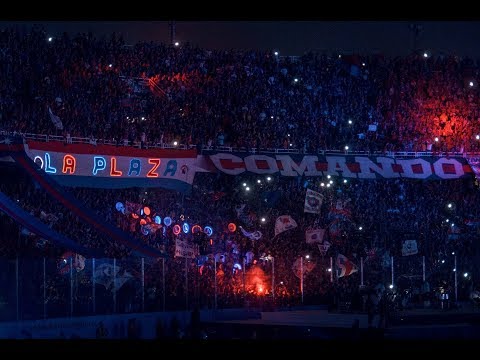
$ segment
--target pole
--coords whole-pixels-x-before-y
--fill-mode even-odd
[[[457,284],[457,275],[458,271],[457,266],[457,257],[455,254],[454,259],[455,276],[454,281],[455,279],[455,302],[459,301],[458,300],[458,294],[457,289],[458,291]]]
[[[117,312],[116,311],[116,258],[114,258],[113,261],[113,313]]]
[[[92,299],[93,305],[92,310],[93,308],[93,314],[96,314],[96,303],[95,284],[95,258],[92,258]]]
[[[274,302],[275,300],[275,266],[274,257],[272,257],[272,298]]]
[[[394,258],[395,257],[391,256],[391,285],[394,286]]]
[[[301,260],[300,263],[301,276],[300,281],[301,298],[301,302],[303,305],[304,299],[303,281],[303,255],[300,260]]]
[[[15,267],[16,279],[16,318],[18,322],[19,320],[19,279],[18,281],[19,275],[19,270],[18,257],[16,257]]]
[[[162,258],[162,278],[163,296],[163,312],[165,312],[166,298],[165,292],[166,288],[165,283],[165,258]]]
[[[330,280],[333,284],[333,259],[334,258],[330,257]]]
[[[363,265],[364,265],[363,261],[363,257],[362,256],[360,260],[362,261],[360,262],[361,268],[360,266],[361,270],[361,286],[365,285],[364,284],[364,274]]]
[[[142,312],[146,311],[145,310],[145,280],[144,275],[145,277],[144,264],[144,259],[142,256],[141,261],[141,272],[142,280],[141,278],[142,284],[141,282],[142,290]]]
[[[217,265],[216,258],[214,258],[214,308],[216,311],[217,307]]]
[[[188,259],[189,258],[185,257],[185,283],[186,287],[185,288],[185,293],[186,309],[188,312]]]
[[[423,276],[422,277],[424,283],[426,279],[425,270],[425,256],[422,256],[422,274]]]
[[[245,282],[246,278],[246,260],[244,256],[243,259],[243,287],[244,297],[246,293],[246,280]]]
[[[73,315],[73,256],[71,256],[70,259],[70,317],[74,316]]]
[[[46,259],[44,256],[43,261],[43,318],[46,319]]]

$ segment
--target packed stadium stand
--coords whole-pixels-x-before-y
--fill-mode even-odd
[[[282,57],[270,52],[207,49],[152,43],[127,44],[116,34],[98,40],[91,34],[59,34],[49,39],[40,26],[25,33],[13,28],[0,30],[0,320],[21,320],[84,315],[179,310],[260,307],[271,309],[324,304],[332,311],[373,313],[384,305],[394,308],[455,306],[458,302],[478,302],[480,199],[477,178],[480,124],[478,60],[449,56],[414,54],[404,57],[306,53],[297,57]]]

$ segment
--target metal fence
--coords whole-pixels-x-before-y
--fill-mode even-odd
[[[86,259],[81,266],[72,261],[41,258],[0,259],[0,321],[25,320],[105,314],[189,310],[197,307],[201,309],[214,309],[248,307],[282,307],[299,305],[332,304],[352,303],[360,288],[382,286],[387,290],[395,290],[406,307],[424,303],[428,292],[431,303],[439,302],[439,292],[448,293],[451,300],[467,300],[473,283],[473,276],[470,272],[471,259],[460,258],[453,254],[441,259],[430,260],[422,256],[362,258],[352,259],[356,269],[349,276],[339,277],[340,273],[335,266],[335,259],[330,257],[265,257],[249,263],[244,259],[239,263],[234,264],[229,260],[217,257],[177,258]]]

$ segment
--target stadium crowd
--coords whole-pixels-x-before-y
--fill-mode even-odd
[[[116,34],[100,40],[88,34],[54,36],[50,39],[40,27],[24,33],[12,28],[0,31],[0,130],[27,133],[91,138],[93,144],[103,140],[114,140],[120,146],[140,143],[145,147],[176,142],[201,149],[228,146],[245,149],[296,148],[308,153],[326,149],[380,151],[426,151],[460,152],[477,150],[476,134],[480,133],[478,108],[477,65],[472,59],[416,54],[404,58],[311,54],[293,58],[252,51],[220,51],[200,49],[185,44],[178,47],[151,43],[128,45]],[[163,189],[104,189],[76,188],[68,190],[101,220],[115,224],[138,240],[168,253],[167,259],[147,260],[143,273],[140,260],[132,257],[132,250],[105,237],[65,209],[19,169],[3,164],[0,190],[53,229],[84,246],[101,250],[108,259],[119,259],[115,264],[133,277],[117,289],[117,311],[141,311],[141,282],[138,277],[144,275],[145,310],[178,309],[198,305],[204,307],[231,307],[248,304],[272,304],[272,282],[275,288],[275,305],[285,306],[303,303],[327,303],[338,308],[341,302],[349,302],[354,309],[365,310],[359,272],[337,279],[329,260],[340,252],[359,267],[363,258],[365,288],[390,284],[391,257],[395,258],[395,284],[408,283],[404,288],[437,302],[440,292],[452,291],[452,252],[459,258],[458,267],[464,273],[478,272],[473,261],[480,217],[477,206],[480,194],[473,179],[425,181],[411,180],[335,180],[329,189],[321,187],[322,178],[294,178],[197,174],[190,194],[183,194]],[[53,308],[67,309],[69,280],[58,262],[68,250],[26,232],[5,215],[0,216],[0,252],[11,260],[20,254],[54,259],[49,268],[48,296]],[[189,234],[180,236],[199,245],[200,253],[195,259],[174,258],[175,240],[171,225],[144,236],[138,224],[115,207],[117,202],[142,204],[179,223],[184,221],[214,228],[213,236]],[[92,266],[88,258],[83,269],[75,269],[75,308],[82,313],[92,312]],[[306,188],[317,190],[325,196],[320,216],[303,212]],[[326,228],[325,238],[332,245],[323,256],[315,245],[305,243],[306,229]],[[299,226],[274,237],[276,217],[290,214]],[[417,240],[418,256],[402,256],[402,245],[405,240]],[[112,288],[104,284],[97,293],[97,303],[110,303]],[[302,256],[305,260],[303,292],[293,263]],[[460,285],[460,296],[465,299],[476,284],[469,276]],[[260,230],[263,236],[258,240],[248,239],[239,229],[240,225],[249,231]],[[422,280],[421,256],[425,256],[428,287]],[[250,193],[246,193],[242,183],[254,184]],[[111,304],[95,311],[114,312]],[[229,231],[228,223],[236,223],[237,231]],[[42,273],[35,271],[39,284]],[[61,126],[53,121],[58,116]]]

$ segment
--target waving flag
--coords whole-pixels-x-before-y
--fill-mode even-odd
[[[405,256],[414,255],[418,253],[418,249],[416,240],[405,240],[402,247],[402,256]]]
[[[262,238],[262,234],[260,231],[256,231],[250,232],[247,231],[241,226],[239,227],[243,235],[248,238],[252,240],[258,240]]]
[[[303,275],[305,275],[309,273],[315,268],[316,264],[316,263],[310,260],[304,259],[302,260],[299,256],[294,262],[292,266],[292,269],[295,275],[299,278],[301,278],[303,271]]]
[[[324,196],[321,194],[317,192],[310,189],[307,189],[305,199],[304,208],[304,212],[307,213],[315,213],[320,214]]]
[[[307,244],[317,243],[322,243],[325,232],[325,229],[314,229],[310,230],[306,230],[305,235]]]
[[[353,273],[358,271],[358,267],[354,264],[343,255],[338,253],[336,261],[337,271],[337,277],[349,276]]]
[[[281,215],[283,216],[279,216],[276,220],[275,227],[275,236],[283,232],[296,227],[298,226],[295,220],[289,215]]]
[[[50,107],[48,107],[48,110],[50,118],[52,122],[58,130],[63,130],[63,124],[59,116],[55,115],[52,111]]]
[[[331,245],[331,243],[327,241],[323,241],[322,243],[318,244],[317,245],[319,250],[321,254],[321,256],[325,256],[329,249]]]

